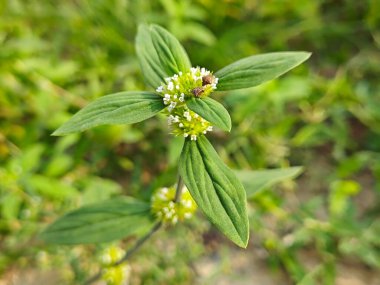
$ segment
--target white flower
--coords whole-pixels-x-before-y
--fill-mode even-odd
[[[197,136],[195,135],[191,135],[191,140],[195,141],[196,139],[197,141]]]
[[[175,102],[171,102],[168,108],[169,112],[171,112],[175,107],[177,103]]]
[[[188,219],[192,217],[192,214],[187,212],[187,213],[184,214],[184,216],[187,220]]]

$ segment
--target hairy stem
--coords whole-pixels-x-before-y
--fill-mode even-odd
[[[115,262],[112,266],[117,266],[129,260],[134,253],[148,240],[152,237],[154,233],[158,231],[162,226],[162,222],[157,222],[147,234],[143,236],[139,239],[136,242],[125,254],[121,259]],[[174,202],[177,203],[179,202],[181,197],[182,191],[184,184],[183,180],[180,175],[178,178],[177,185]],[[101,278],[103,273],[103,272],[102,268],[98,273],[93,276],[86,281],[85,281],[84,285],[88,285],[93,283]]]

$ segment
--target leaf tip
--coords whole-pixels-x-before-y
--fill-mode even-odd
[[[303,54],[303,58],[302,62],[305,61],[311,57],[312,53],[313,52],[301,51],[303,52],[299,52]]]
[[[244,249],[246,249],[248,247],[249,239],[249,230],[246,230],[248,231],[244,233],[244,236],[239,236],[239,239],[234,239],[233,242],[238,246]]]
[[[63,136],[64,134],[61,130],[61,128],[59,128],[56,130],[52,133],[51,132],[51,136]]]

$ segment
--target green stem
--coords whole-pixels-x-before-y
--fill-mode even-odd
[[[148,240],[152,237],[154,233],[158,231],[162,226],[162,222],[157,222],[147,234],[143,236],[139,239],[136,242],[125,254],[121,259],[117,261],[113,264],[110,266],[117,266],[129,260],[134,253]],[[175,196],[174,201],[177,204],[180,200],[184,183],[180,175],[178,178]],[[90,278],[86,281],[85,281],[84,285],[88,285],[93,283],[101,278],[103,274],[103,270],[99,270],[99,272]]]
[[[129,260],[134,253],[149,239],[151,238],[153,234],[159,230],[161,228],[162,224],[161,222],[157,222],[153,227],[147,234],[143,236],[139,239],[136,242],[125,254],[122,258],[111,265],[112,267],[117,266]],[[103,270],[101,269],[100,268],[99,272],[87,280],[87,281],[83,284],[88,285],[93,283],[101,278],[103,274]]]

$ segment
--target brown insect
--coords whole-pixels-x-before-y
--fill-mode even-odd
[[[193,89],[192,92],[195,97],[200,97],[201,95],[204,91],[202,87],[197,87]]]
[[[202,85],[204,86],[210,84],[212,84],[214,81],[214,76],[210,74],[209,75],[203,76],[202,79]]]

